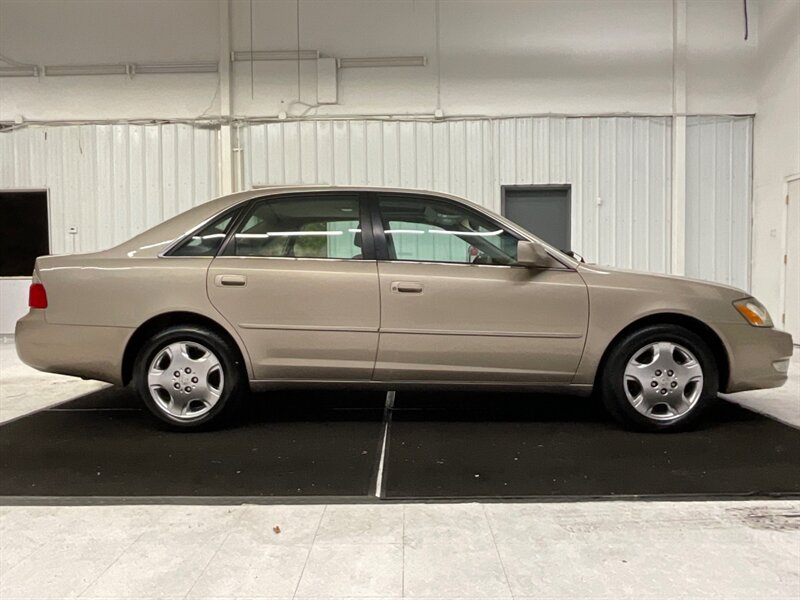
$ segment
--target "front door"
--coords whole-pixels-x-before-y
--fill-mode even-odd
[[[256,380],[304,380],[357,381],[371,379],[378,339],[379,305],[377,268],[373,253],[371,231],[362,234],[362,203],[357,193],[332,192],[274,197],[256,202],[243,217],[221,253],[212,263],[208,271],[207,286],[210,300],[240,334],[249,353]]]
[[[525,383],[568,383],[574,375],[583,350],[588,320],[588,293],[582,278],[571,268],[532,269],[515,265],[517,237],[479,212],[445,199],[390,193],[377,195],[376,246],[384,255],[378,263],[381,298],[381,333],[375,373],[376,380]]]

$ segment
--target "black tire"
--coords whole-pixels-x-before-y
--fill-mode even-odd
[[[193,325],[176,325],[168,328],[152,336],[141,348],[134,363],[133,376],[134,386],[146,406],[159,421],[170,429],[178,431],[188,431],[205,430],[222,425],[233,415],[241,397],[247,389],[247,376],[239,351],[218,334],[206,327]],[[218,360],[222,375],[218,382],[221,391],[215,404],[206,412],[195,417],[190,416],[178,418],[172,416],[153,398],[148,381],[148,373],[151,363],[159,352],[167,346],[177,342],[188,342],[198,344],[212,352]]]
[[[718,366],[713,353],[706,342],[699,336],[686,328],[675,325],[652,325],[633,332],[616,342],[610,350],[598,379],[599,394],[608,412],[627,429],[652,432],[666,432],[683,431],[697,424],[709,407],[716,401],[719,384]],[[648,344],[664,341],[679,344],[691,352],[700,364],[703,376],[703,384],[699,397],[688,411],[681,415],[667,420],[659,420],[647,416],[636,410],[626,396],[625,385],[625,370],[629,362],[637,352]]]

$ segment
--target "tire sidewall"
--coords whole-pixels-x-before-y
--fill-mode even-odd
[[[647,431],[682,431],[695,424],[717,397],[719,383],[718,378],[718,368],[713,354],[707,343],[698,335],[683,327],[672,325],[653,325],[632,333],[618,342],[611,352],[603,368],[601,390],[604,403],[613,416],[630,428]],[[629,361],[637,351],[648,344],[661,341],[673,342],[681,345],[691,352],[699,361],[703,374],[703,388],[697,402],[688,413],[675,419],[667,421],[659,421],[650,419],[638,412],[628,401],[624,387],[624,372]]]
[[[224,416],[230,413],[230,409],[240,395],[243,377],[243,366],[236,353],[224,339],[212,331],[198,326],[173,326],[154,335],[141,347],[134,365],[134,386],[145,404],[152,414],[171,429],[183,431],[202,430],[221,424]],[[189,421],[179,421],[171,418],[160,409],[151,395],[147,378],[149,366],[156,354],[167,345],[179,341],[195,342],[206,347],[218,357],[222,366],[224,379],[223,391],[218,401],[210,411],[198,419]]]

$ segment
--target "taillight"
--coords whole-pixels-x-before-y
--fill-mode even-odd
[[[48,305],[46,291],[42,283],[32,283],[29,290],[29,307],[35,309],[46,309]]]

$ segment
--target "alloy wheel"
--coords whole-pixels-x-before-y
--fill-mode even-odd
[[[168,344],[156,352],[150,363],[147,376],[150,393],[157,407],[170,418],[182,421],[194,420],[203,416],[213,409],[221,397],[224,385],[224,374],[220,360],[213,352],[203,345],[192,341],[181,341]]]
[[[634,352],[627,364],[624,374],[624,388],[627,399],[636,411],[649,419],[660,421],[668,421],[677,419],[685,415],[695,407],[702,393],[703,387],[703,373],[701,365],[693,353],[683,346],[674,342],[660,341],[645,346]]]

